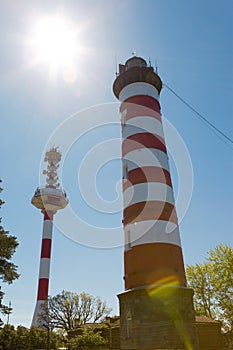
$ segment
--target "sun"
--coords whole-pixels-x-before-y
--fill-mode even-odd
[[[60,66],[64,67],[72,64],[76,57],[78,52],[78,47],[77,43],[78,41],[76,32],[72,26],[61,17],[45,17],[38,20],[35,25],[35,31],[31,41],[36,61],[39,62],[44,62],[48,63],[52,67],[56,67]]]

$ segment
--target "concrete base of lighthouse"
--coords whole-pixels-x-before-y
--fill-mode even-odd
[[[121,349],[124,350],[156,350],[160,349],[173,350],[199,350],[198,340],[196,332],[193,304],[193,293],[192,289],[181,287],[177,287],[162,285],[156,285],[156,287],[132,289],[118,295],[120,303],[120,325]]]

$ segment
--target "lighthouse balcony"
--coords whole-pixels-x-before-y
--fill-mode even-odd
[[[35,192],[34,196],[49,195],[53,195],[61,197],[65,197],[66,198],[67,196],[65,191],[59,188],[47,187],[38,187]]]
[[[55,212],[60,209],[62,209],[66,207],[68,203],[66,192],[61,189],[54,188],[50,187],[42,187],[37,189],[32,199],[32,204],[43,211],[51,211]]]

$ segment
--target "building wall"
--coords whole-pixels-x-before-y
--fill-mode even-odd
[[[195,323],[194,318],[194,311],[192,307],[192,290],[187,288],[180,288],[159,286],[161,288],[141,289],[128,291],[119,295],[120,303],[121,325],[121,350],[144,350],[167,349],[171,350],[178,349],[183,350],[190,349],[195,350],[199,349],[197,340]]]
[[[209,322],[197,322],[196,324],[198,336],[199,340],[200,350],[218,350],[222,349],[222,338],[220,324],[219,322],[212,322],[212,323],[208,321]]]
[[[196,316],[196,325],[197,333],[199,341],[200,350],[220,350],[224,349],[222,339],[223,337],[221,333],[221,326],[220,322],[215,321],[209,318],[202,316]],[[106,328],[103,327],[101,330],[101,334],[109,343],[109,345],[90,349],[95,350],[121,350],[120,341],[120,332],[119,317],[111,318],[109,316],[109,320],[105,324]],[[86,327],[79,327],[69,332],[69,338],[75,337],[82,334],[84,329],[91,327],[87,323]],[[149,326],[145,331],[143,336],[146,344],[146,337],[150,336],[153,331]],[[93,330],[96,331],[100,328],[98,324],[93,325],[92,323]],[[163,337],[162,333],[158,336]],[[151,350],[148,346],[146,349]],[[230,346],[227,350],[232,349]],[[163,350],[167,349],[163,347]]]

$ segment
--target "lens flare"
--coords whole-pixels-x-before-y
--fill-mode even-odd
[[[165,311],[169,317],[173,322],[179,334],[180,338],[184,344],[187,350],[194,350],[192,343],[181,314],[178,306],[176,302],[176,295],[179,289],[179,280],[174,276],[166,276],[166,277],[159,279],[149,286],[147,292],[150,297],[159,299],[163,304]]]

